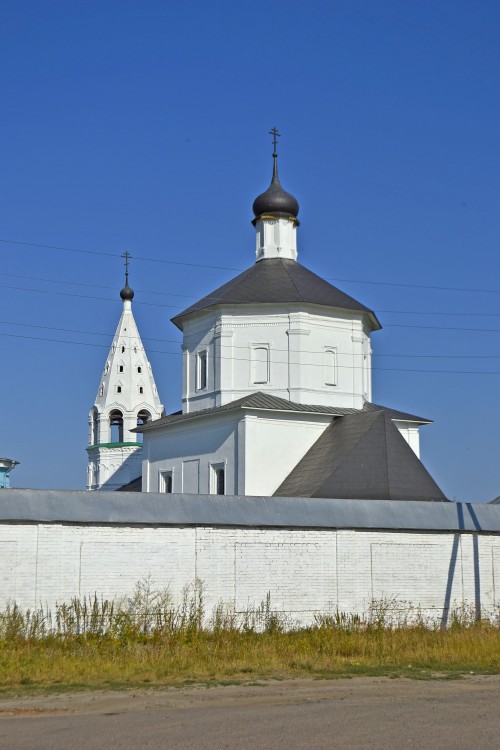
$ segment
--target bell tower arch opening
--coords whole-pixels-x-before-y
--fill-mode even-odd
[[[117,409],[113,409],[109,415],[110,433],[111,443],[122,443],[124,434],[123,425],[123,413]]]

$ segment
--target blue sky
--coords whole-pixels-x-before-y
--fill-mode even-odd
[[[0,454],[21,461],[12,476],[13,486],[80,488],[85,485],[87,417],[121,308],[118,292],[123,282],[120,254],[127,249],[133,256],[130,281],[136,292],[134,310],[167,411],[180,408],[180,332],[168,321],[173,314],[253,263],[252,200],[269,185],[272,147],[267,132],[275,123],[281,131],[280,170],[283,184],[300,202],[299,261],[377,311],[384,328],[374,335],[374,401],[436,420],[422,431],[423,461],[450,498],[483,502],[500,494],[499,441],[500,403],[500,174],[499,163],[500,5],[492,1],[411,1],[251,2],[14,2],[3,0],[0,10],[1,114],[0,119],[0,252],[1,256],[0,333],[2,408]],[[47,244],[90,253],[35,247]]]

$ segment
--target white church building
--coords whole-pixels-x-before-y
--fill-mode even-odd
[[[276,149],[271,185],[253,204],[257,256],[252,266],[172,319],[183,335],[183,384],[179,411],[165,416],[132,310],[134,294],[128,283],[128,255],[121,317],[100,379],[89,421],[88,482],[86,491],[0,489],[0,608],[13,601],[26,609],[86,596],[127,597],[138,581],[149,575],[159,591],[166,588],[178,605],[192,581],[203,581],[207,616],[223,602],[235,613],[244,613],[266,601],[294,623],[312,623],[319,613],[348,612],[368,621],[374,604],[389,603],[394,615],[425,617],[446,627],[456,610],[498,619],[500,600],[500,504],[449,503],[419,459],[419,429],[430,420],[373,403],[371,383],[371,336],[381,328],[374,313],[298,263],[298,203],[279,184]]]
[[[124,308],[90,415],[88,489],[123,489],[165,493],[358,498],[442,501],[446,499],[419,459],[419,428],[430,420],[372,403],[371,334],[382,328],[374,312],[298,263],[298,202],[280,184],[275,142],[271,185],[253,203],[256,244],[254,265],[171,319],[182,332],[182,409],[164,417],[152,372],[131,310],[134,293],[127,284],[121,293]],[[143,447],[136,441],[142,435]]]

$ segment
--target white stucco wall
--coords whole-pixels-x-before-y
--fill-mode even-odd
[[[500,535],[492,533],[466,533],[365,530],[270,529],[252,528],[93,525],[46,523],[0,523],[0,607],[15,599],[23,608],[66,601],[72,597],[97,594],[107,597],[127,596],[138,580],[150,574],[157,587],[168,587],[176,600],[180,601],[183,587],[198,578],[204,582],[207,613],[221,600],[241,611],[250,606],[258,606],[270,591],[272,607],[304,622],[310,621],[316,613],[337,610],[365,615],[372,600],[393,600],[403,609],[411,603],[429,616],[440,619],[444,607],[477,606],[479,597],[483,612],[494,614],[500,601]]]
[[[331,417],[323,414],[302,414],[251,409],[222,413],[187,420],[144,433],[142,472],[144,492],[162,492],[160,473],[172,472],[172,492],[193,492],[193,486],[187,488],[185,478],[187,463],[192,473],[194,461],[198,461],[198,493],[213,494],[215,490],[211,478],[211,465],[225,466],[225,495],[256,495],[271,496],[321,435],[331,421]],[[395,423],[418,457],[419,453],[419,428],[413,423],[395,421]]]
[[[302,416],[282,414],[270,414],[267,418],[265,412],[255,413],[245,416],[245,470],[244,495],[272,495],[293,469],[317,440],[331,422],[331,418],[325,415],[312,415]]]
[[[371,351],[369,333],[363,322],[362,315],[340,311],[335,312],[313,305],[260,305],[225,307],[224,311],[202,313],[184,323],[183,352],[183,411],[192,411],[222,405],[258,390],[298,403],[354,408],[361,408],[366,400],[371,401]],[[268,378],[264,381],[255,377],[254,360],[256,348],[267,348],[269,352]],[[197,373],[197,355],[205,350],[208,354],[208,380],[206,388],[200,388]],[[333,380],[326,368],[325,354],[328,350],[333,352],[336,362]]]
[[[172,471],[173,481],[173,492],[186,492],[186,462],[199,461],[199,493],[211,493],[210,476],[210,464],[223,464],[225,468],[226,482],[226,494],[232,495],[244,492],[244,488],[239,486],[238,464],[242,458],[238,454],[239,441],[238,437],[239,425],[242,419],[241,413],[234,414],[222,414],[206,419],[173,424],[167,429],[145,433],[143,453],[143,492],[161,492],[160,479],[160,472]],[[193,464],[189,464],[189,471],[193,470]]]
[[[420,432],[418,423],[398,420],[394,420],[394,423],[400,432],[417,456],[420,459]]]
[[[161,472],[171,471],[173,478],[172,492],[187,492],[183,479],[185,462],[199,461],[199,493],[211,494],[215,491],[211,481],[211,466],[217,464],[225,467],[227,495],[272,495],[286,477],[321,435],[331,421],[329,415],[297,415],[273,412],[244,410],[227,414],[220,414],[170,425],[167,429],[144,433],[143,478],[143,491],[154,492],[162,491],[160,476]]]

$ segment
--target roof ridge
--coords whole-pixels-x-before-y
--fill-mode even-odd
[[[302,301],[304,301],[304,298],[302,293],[297,286],[291,274],[289,273],[287,265],[282,261],[285,259],[279,259],[287,275],[295,289],[296,289],[297,293]],[[292,262],[297,264],[298,265],[302,265],[297,262],[298,261],[292,260]]]

